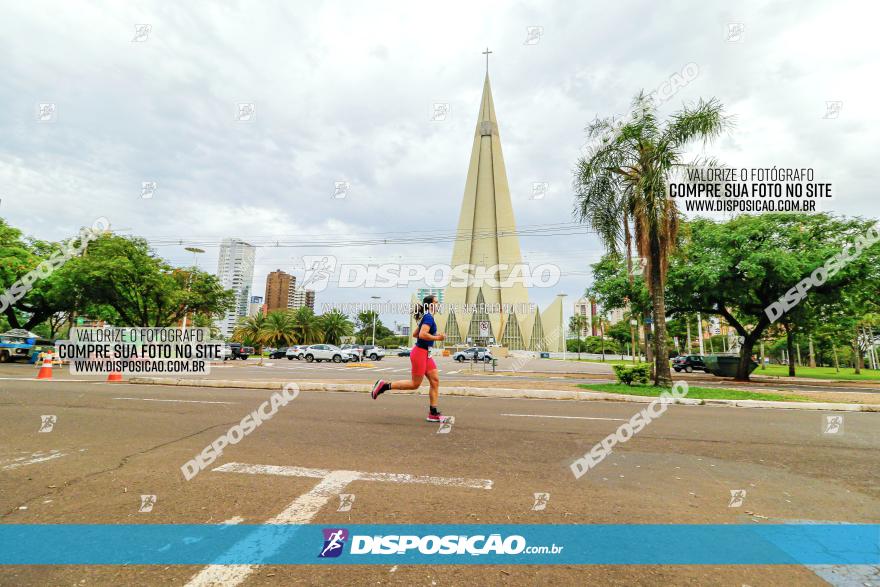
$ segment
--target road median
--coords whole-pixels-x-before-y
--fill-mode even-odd
[[[656,397],[599,392],[567,390],[498,388],[464,387],[444,386],[440,392],[445,395],[460,396],[559,400],[604,401],[647,403],[653,401]],[[752,400],[698,399],[685,397],[676,399],[674,403],[685,405],[704,405],[734,407],[859,412],[880,412],[880,405],[851,403],[797,402]],[[216,388],[261,389],[268,390],[281,389],[286,382],[280,380],[270,381],[168,378],[154,377],[133,377],[126,382],[133,384]],[[369,393],[371,385],[358,383],[308,382],[297,382],[298,388],[302,391]],[[394,393],[427,395],[427,388],[413,391],[396,391]]]

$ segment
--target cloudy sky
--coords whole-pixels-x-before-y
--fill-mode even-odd
[[[278,268],[303,276],[302,255],[335,254],[341,262],[450,262],[452,242],[328,248],[274,247],[270,242],[349,241],[421,230],[453,232],[456,228],[485,67],[483,48],[491,47],[490,73],[514,208],[519,226],[571,223],[571,173],[584,140],[583,128],[593,117],[623,114],[636,91],[655,89],[688,64],[697,64],[700,74],[659,108],[665,115],[698,98],[718,97],[737,122],[730,134],[702,150],[733,167],[812,167],[818,181],[833,183],[833,197],[823,208],[841,213],[880,216],[875,186],[869,182],[877,159],[877,9],[872,3],[746,2],[732,8],[700,2],[460,2],[426,3],[300,2],[74,3],[37,1],[5,3],[0,30],[0,136],[0,216],[32,236],[60,241],[105,215],[120,232],[148,237],[158,253],[176,265],[192,263],[183,246],[196,241],[206,248],[199,265],[214,272],[220,238],[233,236],[260,243],[253,287],[261,296],[266,273]],[[565,275],[557,288],[532,291],[532,300],[545,306],[559,290],[575,299],[589,283],[588,267],[601,253],[600,243],[583,229],[564,235],[523,238],[521,245],[527,263],[557,262]],[[318,303],[364,301],[366,291],[329,288],[318,295]],[[393,301],[408,301],[412,287],[368,292]],[[241,103],[255,104],[253,121],[236,120]],[[434,103],[449,104],[446,121],[430,120]],[[544,199],[531,199],[533,182],[550,184]],[[48,121],[38,121],[39,104],[55,104]],[[338,180],[351,184],[345,198],[332,198]],[[140,197],[146,180],[158,184],[152,199]],[[829,117],[828,101],[842,103]]]

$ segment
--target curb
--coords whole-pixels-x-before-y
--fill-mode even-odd
[[[454,387],[443,386],[443,393],[447,395],[461,396],[535,399],[627,402],[640,403],[649,403],[659,398],[652,397],[616,394],[600,392],[531,389]],[[750,408],[769,408],[780,409],[861,412],[880,412],[880,405],[807,402],[790,402],[754,400],[696,399],[684,397],[676,399],[672,403],[684,405],[703,405]],[[223,388],[264,389],[280,389],[288,382],[280,381],[189,379],[146,377],[133,377],[126,382],[136,384]],[[371,384],[300,382],[298,386],[301,391],[348,392],[370,393]],[[418,390],[396,390],[395,393],[414,395],[426,395]]]

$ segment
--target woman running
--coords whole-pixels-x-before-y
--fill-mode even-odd
[[[415,390],[419,388],[426,375],[430,383],[429,400],[430,408],[426,420],[430,422],[441,422],[444,418],[437,408],[439,393],[439,373],[434,360],[428,355],[435,341],[441,341],[445,339],[445,333],[437,334],[437,328],[433,315],[437,310],[439,305],[434,295],[428,295],[416,308],[415,317],[418,323],[413,335],[417,340],[410,353],[411,367],[411,380],[402,380],[391,382],[387,382],[381,379],[375,382],[371,394],[374,401],[380,395],[389,389],[404,390]]]

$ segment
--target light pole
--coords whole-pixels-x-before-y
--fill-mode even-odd
[[[560,329],[562,333],[563,360],[564,362],[566,359],[566,340],[564,324],[564,298],[568,296],[565,292],[557,294],[559,298],[563,298],[560,301]]]
[[[202,249],[197,247],[186,247],[185,250],[193,253],[194,262],[193,269],[196,270],[198,269],[197,259],[197,255],[206,252]],[[182,328],[184,331],[187,327],[187,308],[185,305],[184,310],[184,314],[182,324]],[[192,272],[191,270],[187,284],[187,291],[189,291],[191,286],[192,276]]]
[[[372,337],[372,345],[375,346],[375,336],[376,322],[377,314],[375,310],[373,310],[373,314]],[[376,300],[381,299],[380,296],[371,296],[372,299]],[[372,309],[372,305],[371,303],[371,307]]]

